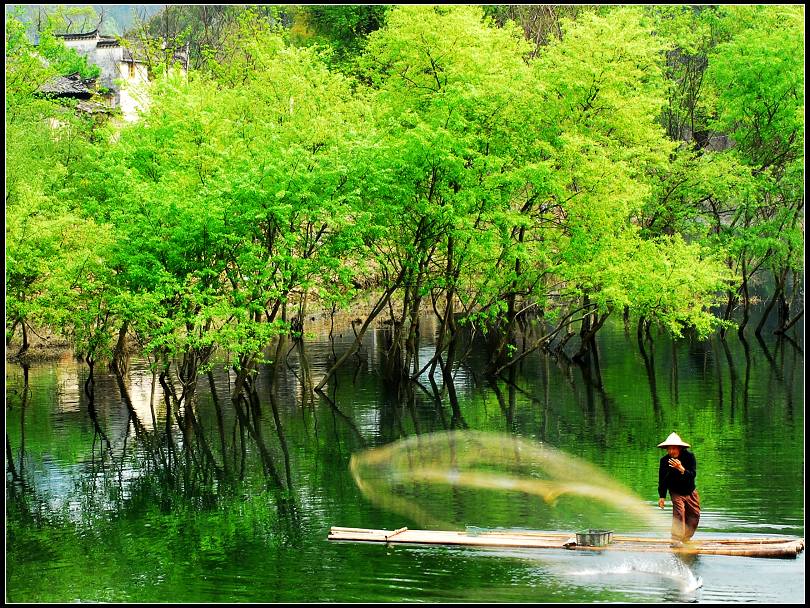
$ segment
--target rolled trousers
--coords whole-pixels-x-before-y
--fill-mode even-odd
[[[673,514],[671,534],[673,540],[684,542],[689,540],[694,534],[698,526],[700,515],[700,504],[698,492],[695,489],[690,495],[680,495],[670,492],[673,510]]]

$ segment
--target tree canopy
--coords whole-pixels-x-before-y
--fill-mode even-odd
[[[418,372],[415,354],[420,314],[432,307],[443,329],[431,364],[449,374],[459,325],[468,325],[491,336],[493,370],[514,364],[516,332],[533,319],[543,328],[533,348],[563,348],[578,333],[575,357],[584,357],[607,316],[617,312],[646,324],[655,322],[678,337],[689,330],[703,338],[732,326],[738,306],[746,323],[751,289],[767,270],[773,278],[772,305],[779,311],[778,330],[787,331],[798,318],[803,258],[804,9],[800,6],[714,7],[554,7],[550,10],[508,7],[398,5],[325,7],[169,7],[128,34],[144,54],[194,43],[189,71],[152,69],[148,103],[137,123],[97,125],[36,91],[55,74],[95,75],[98,71],[45,28],[34,46],[17,14],[6,15],[7,336],[45,326],[64,334],[88,360],[112,357],[127,334],[165,367],[177,359],[189,383],[217,352],[243,375],[271,355],[265,348],[277,336],[301,337],[308,307],[341,308],[365,287],[380,293],[362,328],[386,312],[392,329],[388,367],[400,380]]]

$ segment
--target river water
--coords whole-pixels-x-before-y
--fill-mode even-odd
[[[657,445],[674,430],[694,447],[702,506],[699,536],[804,536],[804,371],[802,329],[790,340],[762,336],[675,340],[655,333],[645,342],[619,318],[610,322],[598,335],[598,360],[585,370],[535,352],[510,378],[491,383],[483,377],[483,350],[477,340],[468,341],[469,358],[454,371],[459,408],[455,415],[444,392],[438,403],[427,381],[404,399],[380,374],[385,330],[370,331],[359,354],[351,358],[327,388],[327,399],[308,390],[355,337],[350,330],[306,338],[304,346],[284,345],[283,364],[259,372],[255,402],[236,407],[229,396],[234,377],[221,369],[201,378],[189,408],[176,411],[144,359],[133,359],[122,384],[105,369],[97,369],[90,386],[87,366],[69,357],[28,367],[7,364],[6,601],[13,602],[622,602],[804,603],[805,553],[792,560],[704,555],[681,561],[669,553],[610,553],[531,549],[493,549],[338,542],[326,540],[331,526],[395,529],[424,524],[368,499],[348,471],[352,454],[414,435],[461,429],[507,434],[553,447],[596,466],[635,495],[665,524],[671,512],[657,510]],[[461,526],[577,530],[592,524],[575,511],[554,513],[536,495],[458,488],[431,494],[418,505],[432,516]],[[423,362],[431,355],[434,324],[424,322],[421,340]]]

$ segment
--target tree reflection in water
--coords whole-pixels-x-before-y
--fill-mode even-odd
[[[662,424],[688,419],[698,398],[712,403],[712,414],[704,419],[711,431],[720,424],[718,439],[695,423],[707,469],[724,471],[722,439],[751,433],[765,446],[777,406],[786,412],[779,431],[802,411],[794,406],[795,367],[801,370],[803,352],[788,337],[750,341],[733,331],[725,339],[699,343],[650,335],[642,324],[636,332],[615,331],[609,347],[601,343],[582,358],[567,357],[565,350],[535,351],[494,377],[485,370],[481,336],[459,334],[458,358],[452,366],[430,346],[411,362],[411,371],[423,373],[394,386],[379,373],[386,341],[367,341],[321,391],[315,389],[332,360],[346,348],[297,340],[275,342],[269,351],[275,364],[261,366],[241,383],[233,382],[233,373],[215,368],[184,384],[176,375],[129,366],[123,374],[98,369],[78,380],[80,408],[60,408],[59,420],[32,415],[32,388],[47,391],[42,375],[30,375],[26,366],[8,393],[6,446],[8,514],[13,529],[26,528],[34,522],[61,522],[98,537],[98,530],[124,517],[138,521],[153,510],[179,521],[186,517],[217,517],[226,512],[245,517],[245,508],[257,514],[256,526],[268,526],[292,543],[315,511],[329,523],[340,525],[346,516],[362,511],[354,521],[363,522],[369,508],[351,480],[347,465],[352,454],[403,438],[464,429],[507,433],[580,449],[580,455],[595,462],[605,453],[615,464],[657,455],[644,446],[659,436]],[[477,500],[490,490],[452,486],[437,494],[436,509],[453,521],[467,512],[477,518],[486,509],[501,526],[528,523],[535,509],[517,501]],[[42,462],[52,443],[31,443],[31,431],[56,422],[75,433],[68,441],[72,458]],[[708,504],[721,504],[730,482],[722,475],[704,476]],[[640,494],[649,489],[651,472],[618,470]],[[774,489],[756,486],[753,482],[760,505]],[[526,353],[538,340],[528,333],[522,343]],[[792,461],[780,453],[781,464],[789,474]],[[771,509],[788,512],[782,501]],[[419,336],[423,347],[431,336]]]

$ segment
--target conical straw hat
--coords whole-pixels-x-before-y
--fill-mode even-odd
[[[686,443],[681,439],[677,433],[673,432],[661,443],[657,446],[663,448],[669,446],[678,446],[691,447],[690,444]]]

